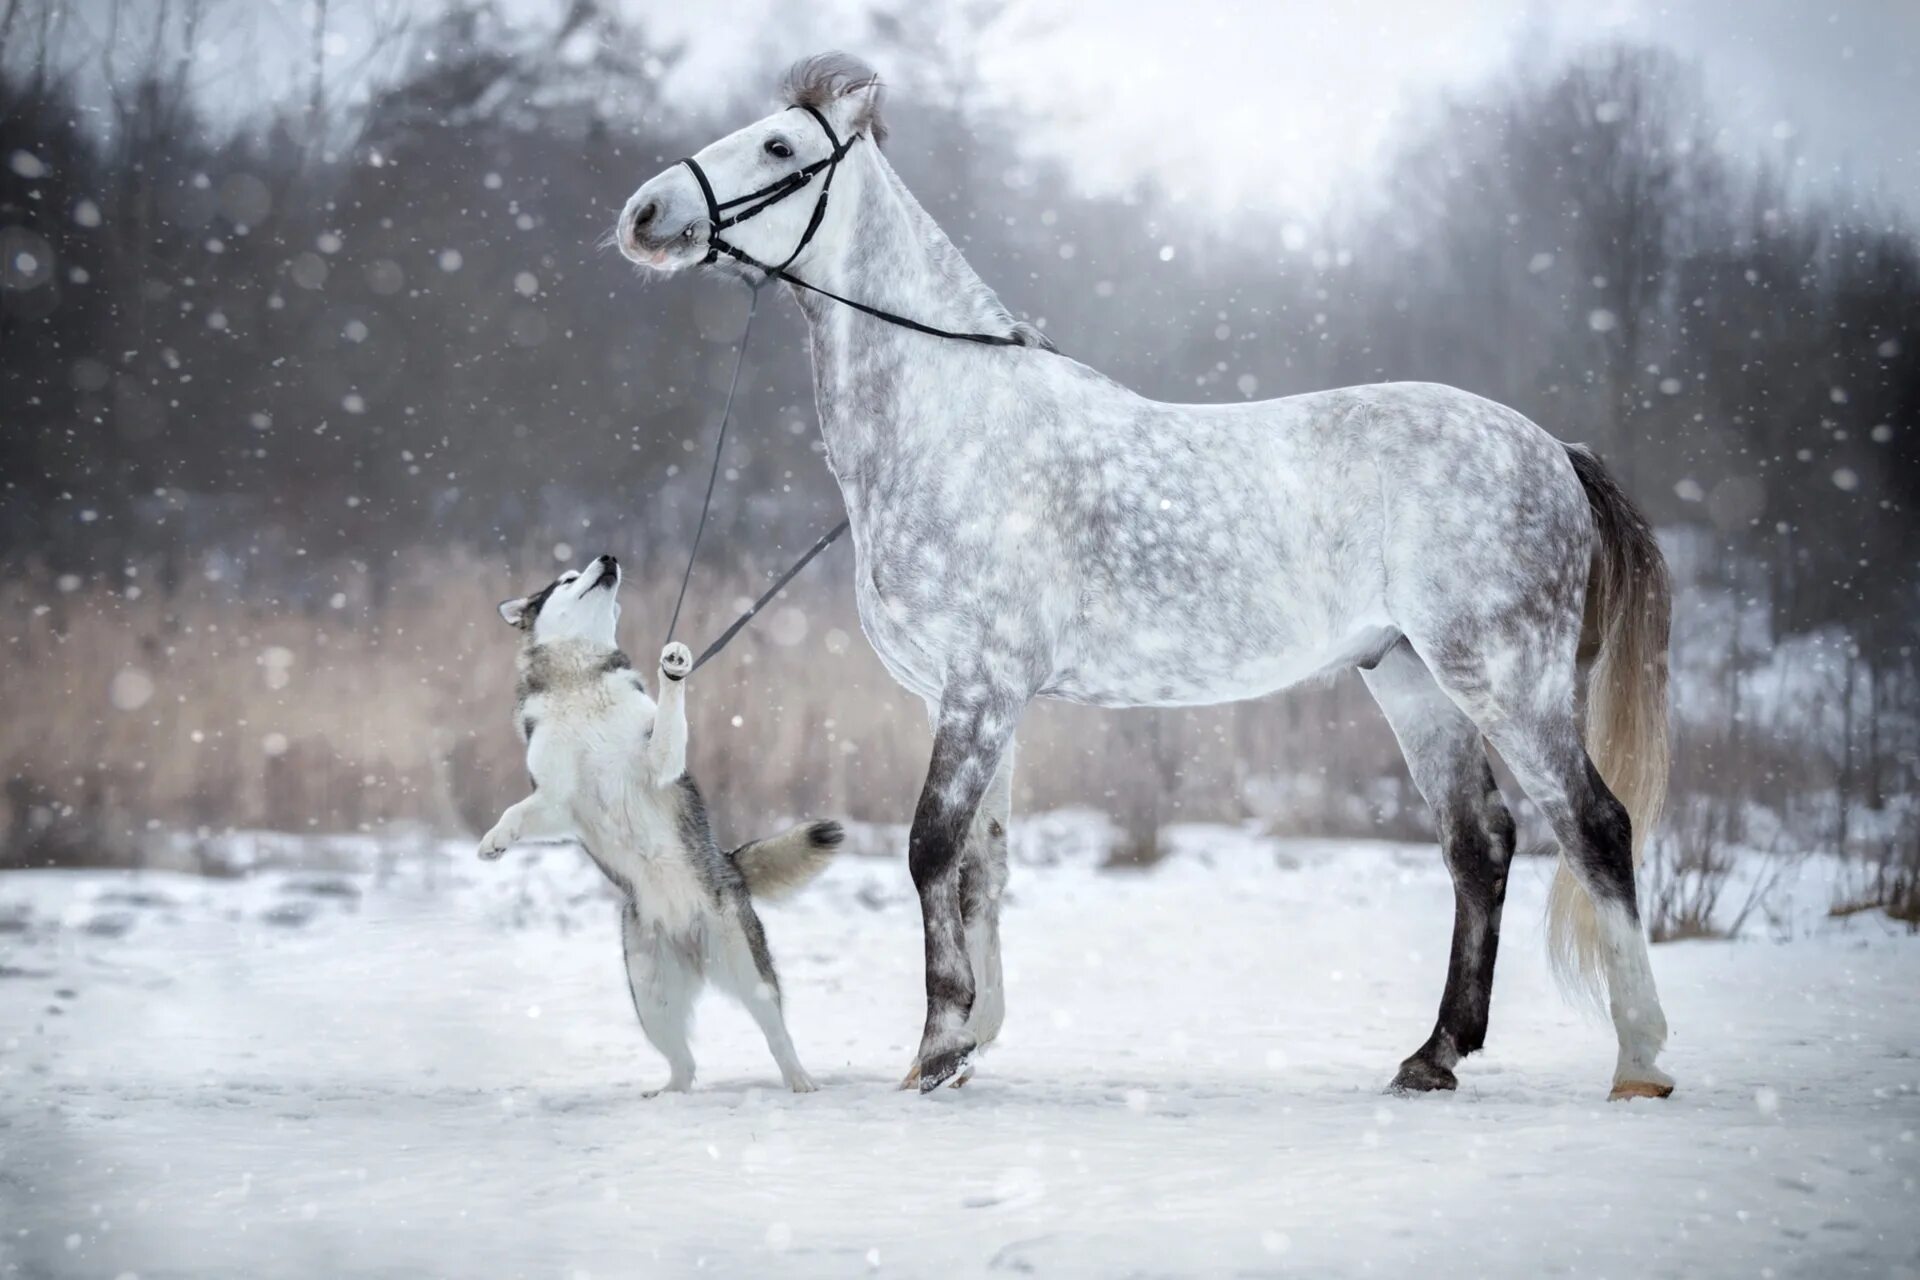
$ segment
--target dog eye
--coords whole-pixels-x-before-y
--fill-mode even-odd
[[[578,579],[579,575],[577,572],[570,572],[562,576],[561,583],[570,583]]]
[[[794,154],[792,148],[784,141],[778,138],[771,138],[765,144],[764,150],[770,155],[780,159],[791,158]]]

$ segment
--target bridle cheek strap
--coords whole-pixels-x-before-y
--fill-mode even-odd
[[[697,160],[689,156],[681,161],[695,177],[707,207],[709,226],[709,249],[702,265],[712,265],[722,252],[769,275],[778,275],[796,259],[817,232],[824,219],[832,182],[840,162],[862,135],[856,133],[842,143],[825,116],[811,105],[799,104],[791,109],[804,110],[816,120],[832,145],[828,155],[757,190],[722,202],[717,199],[711,184]],[[823,170],[826,174],[805,231],[787,258],[776,268],[763,263],[721,238],[720,232],[748,220],[806,187]],[[730,215],[725,211],[738,208],[739,212]]]
[[[718,199],[708,178],[695,158],[689,157],[682,160],[697,182],[708,210],[708,251],[701,265],[713,265],[722,253],[763,274],[756,290],[769,279],[779,278],[796,287],[816,293],[884,321],[932,336],[996,346],[1027,346],[1025,339],[1012,335],[947,331],[858,302],[810,284],[787,270],[808,245],[824,221],[832,183],[840,162],[863,135],[855,133],[842,143],[824,114],[809,104],[797,104],[790,109],[804,110],[816,120],[831,144],[830,154],[760,189],[722,202]],[[765,264],[721,237],[721,232],[751,218],[808,186],[823,170],[825,174],[807,226],[790,254],[778,265]]]

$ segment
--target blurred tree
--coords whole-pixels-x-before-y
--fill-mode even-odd
[[[599,0],[546,9],[464,0],[425,10],[393,0],[355,5],[375,49],[332,53],[343,6],[315,2],[277,33],[295,49],[279,99],[234,119],[201,71],[206,42],[254,11],[236,0],[101,0],[85,12],[46,0],[0,0],[0,568],[115,583],[152,565],[163,593],[190,576],[213,577],[261,608],[322,610],[350,582],[385,604],[406,553],[606,547],[641,564],[684,548],[744,303],[712,279],[644,289],[599,241],[635,184],[766,104],[781,68],[762,58],[724,110],[699,110],[668,89],[683,52]],[[1781,164],[1750,164],[1725,151],[1693,69],[1652,48],[1606,43],[1435,103],[1390,156],[1380,183],[1314,219],[1183,207],[1150,180],[1115,198],[1087,197],[985,83],[986,51],[1030,18],[998,0],[952,8],[881,4],[871,34],[892,80],[890,161],[1010,306],[1044,324],[1066,351],[1147,394],[1173,399],[1246,400],[1387,377],[1443,380],[1512,404],[1557,434],[1600,446],[1661,523],[1711,535],[1778,637],[1844,632],[1842,773],[1866,796],[1911,776],[1920,595],[1914,502],[1920,491],[1920,261],[1910,216],[1850,197],[1797,191]],[[805,347],[793,307],[772,302],[748,363],[706,555],[754,581],[833,521],[840,499],[817,454]],[[1173,736],[1154,724],[1141,759],[1166,773]]]

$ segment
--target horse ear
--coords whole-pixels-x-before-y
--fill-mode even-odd
[[[848,109],[847,124],[852,131],[866,133],[877,146],[886,140],[888,130],[882,115],[882,107],[885,93],[884,84],[876,75],[849,89],[844,96]]]
[[[781,99],[789,106],[808,107],[833,115],[836,126],[848,135],[864,133],[877,145],[885,140],[887,130],[880,114],[884,91],[878,76],[866,62],[836,50],[800,59],[787,70],[781,89]]]

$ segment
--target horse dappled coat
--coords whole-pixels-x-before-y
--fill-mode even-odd
[[[1016,725],[1030,700],[1046,696],[1110,707],[1195,705],[1257,697],[1348,665],[1361,667],[1438,822],[1458,901],[1447,981],[1434,1031],[1395,1076],[1400,1089],[1454,1088],[1454,1065],[1482,1044],[1514,828],[1488,764],[1490,742],[1552,825],[1564,856],[1552,903],[1553,940],[1566,972],[1606,991],[1619,1041],[1614,1096],[1665,1095],[1673,1083],[1654,1063],[1667,1035],[1634,898],[1635,847],[1655,821],[1665,786],[1667,578],[1649,528],[1595,460],[1505,407],[1442,385],[1386,383],[1228,406],[1171,405],[1148,400],[1053,350],[1035,328],[1015,322],[886,163],[878,81],[854,59],[829,54],[797,64],[784,87],[789,105],[649,180],[628,200],[615,235],[628,258],[662,272],[713,261],[758,283],[780,266],[808,320],[822,435],[851,520],[861,623],[889,672],[928,703],[936,739],[908,850],[925,926],[927,1020],[910,1080],[924,1089],[967,1077],[973,1051],[997,1035],[1004,1012],[997,933]],[[726,228],[723,257],[706,185],[719,194],[781,192]],[[832,198],[788,199],[804,167],[828,175]],[[958,336],[999,335],[1005,346],[927,336],[928,327]]]

